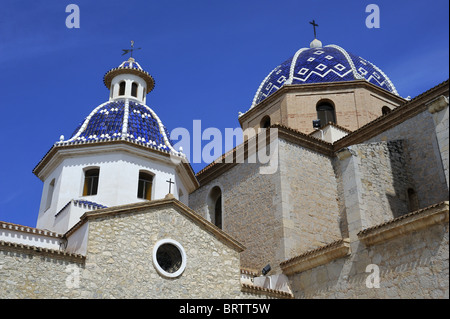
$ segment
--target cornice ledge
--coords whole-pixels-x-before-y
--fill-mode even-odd
[[[328,263],[339,258],[344,257],[350,254],[350,242],[348,238],[344,238],[336,241],[329,244],[307,252],[280,263],[281,268],[286,275],[290,275],[308,270]]]
[[[248,284],[241,284],[241,291],[247,293],[260,295],[264,295],[275,298],[288,299],[293,299],[294,295],[291,293],[283,291],[267,288],[252,285]]]
[[[428,207],[396,218],[376,226],[368,228],[359,232],[357,235],[362,242],[368,246],[382,243],[397,237],[425,228],[441,223],[449,223],[449,201],[445,201]]]

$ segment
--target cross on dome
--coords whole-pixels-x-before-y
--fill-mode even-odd
[[[314,36],[315,40],[317,38],[316,35],[316,25],[318,28],[318,24],[316,24],[314,19],[310,22],[308,22],[312,25],[313,25],[314,32]]]

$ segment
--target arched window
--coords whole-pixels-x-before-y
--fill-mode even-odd
[[[142,199],[151,200],[152,187],[153,175],[150,174],[142,171],[140,171],[139,174],[138,186],[138,190],[137,197]]]
[[[137,83],[133,82],[132,84],[131,91],[131,95],[135,97],[137,97],[137,91],[138,87]]]
[[[221,189],[217,186],[216,186],[211,189],[207,201],[209,214],[208,219],[215,225],[220,228],[222,228],[222,194]]]
[[[94,169],[89,169],[85,171],[84,185],[83,190],[83,196],[96,195],[98,190],[99,172],[99,168],[92,168]]]
[[[271,123],[271,120],[269,116],[264,116],[261,121],[260,123],[260,127],[262,128],[266,128],[270,127]]]
[[[382,109],[382,114],[385,115],[391,112],[391,109],[387,106],[383,106]]]
[[[317,104],[316,109],[317,113],[317,117],[320,121],[322,127],[330,122],[331,122],[336,124],[336,120],[335,109],[331,101],[322,101]]]
[[[47,194],[46,206],[45,210],[47,210],[51,206],[53,194],[54,193],[55,179],[54,179],[50,182]]]
[[[125,87],[126,85],[125,81],[121,81],[123,82],[120,82],[119,87],[119,95],[122,96],[120,95],[125,95]]]
[[[222,196],[219,196],[215,204],[215,211],[214,209],[215,215],[215,225],[221,229],[222,229]]]

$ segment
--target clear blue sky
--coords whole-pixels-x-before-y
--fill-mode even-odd
[[[133,39],[142,50],[135,52],[135,59],[156,79],[155,89],[147,97],[147,103],[158,115],[169,130],[178,127],[192,128],[193,119],[202,119],[202,128],[215,127],[222,129],[239,127],[237,112],[247,110],[260,83],[273,68],[291,56],[300,48],[308,46],[313,37],[312,27],[307,23],[313,19],[319,24],[317,35],[324,45],[336,44],[374,63],[390,77],[402,97],[415,96],[448,79],[449,57],[449,0],[417,1],[353,1],[229,0],[225,1],[201,0],[181,1],[131,0],[125,1],[93,0],[2,0],[0,11],[0,103],[1,114],[0,135],[0,220],[31,226],[35,226],[42,190],[42,183],[31,171],[62,134],[68,137],[79,123],[97,106],[107,100],[109,92],[103,84],[103,75],[125,59],[120,55]],[[380,7],[380,29],[367,29],[365,7],[372,2]],[[76,3],[80,9],[80,29],[66,29],[66,5]],[[195,172],[206,164],[193,164]]]

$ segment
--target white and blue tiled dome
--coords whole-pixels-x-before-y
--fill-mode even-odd
[[[69,140],[62,142],[65,143],[92,142],[124,139],[157,149],[163,151],[172,152],[176,152],[170,139],[168,131],[154,111],[148,106],[133,100],[125,99],[116,99],[102,104],[95,108],[76,129]]]
[[[254,97],[251,108],[257,105],[284,85],[291,84],[322,83],[327,82],[350,81],[359,79],[363,79],[384,89],[398,96],[398,94],[393,84],[383,71],[370,62],[357,55],[351,53],[336,45],[329,45],[322,47],[321,42],[315,39],[311,44],[309,48],[303,48],[297,51],[294,56],[290,58],[275,68],[261,83]]]
[[[65,145],[124,140],[152,148],[161,151],[181,155],[173,147],[173,143],[170,139],[168,131],[154,111],[149,106],[145,105],[145,94],[149,92],[154,86],[154,81],[150,74],[142,69],[142,68],[132,57],[123,62],[117,68],[113,68],[104,75],[104,83],[111,91],[110,100],[96,107],[78,126],[68,140],[65,140],[63,135],[57,145]],[[119,82],[131,86],[131,82],[136,83],[135,75],[145,81],[146,86],[141,86],[142,94],[137,95],[137,88],[134,96],[130,91],[118,93],[117,89],[113,95],[113,87],[118,85]]]

